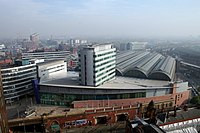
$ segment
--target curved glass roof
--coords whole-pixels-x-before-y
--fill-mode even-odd
[[[121,75],[126,75],[126,73],[132,70],[134,71],[138,71],[144,73],[148,78],[154,73],[158,73],[163,74],[163,77],[167,75],[172,81],[175,71],[175,66],[176,62],[175,59],[169,56],[168,57],[164,57],[164,56],[158,53],[143,52],[139,51],[141,52],[128,51],[130,52],[121,53],[117,55],[117,70],[123,74]],[[134,75],[133,76],[134,78]]]

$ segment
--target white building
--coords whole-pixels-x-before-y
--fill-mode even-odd
[[[58,60],[56,61],[52,61],[40,63],[37,64],[37,67],[38,77],[41,83],[42,82],[52,80],[57,77],[55,76],[58,75],[67,74],[67,63],[63,60]]]
[[[22,53],[22,59],[30,59],[28,60],[35,59],[44,59],[45,61],[56,60],[66,60],[68,56],[70,53],[70,51],[55,51],[53,52],[40,52],[26,53]]]
[[[130,48],[130,50],[137,50],[135,51],[140,50],[145,50],[146,46],[148,43],[146,42],[129,42],[128,44]]]
[[[4,96],[7,103],[14,102],[15,100],[19,100],[19,98],[28,94],[33,93],[32,80],[35,79],[36,79],[37,75],[36,69],[36,65],[34,64],[30,64],[32,65],[28,65],[17,67],[8,68],[4,69],[1,69],[2,80]]]
[[[81,47],[79,54],[80,71],[79,75],[82,86],[83,85],[97,86],[102,84],[107,81],[115,78],[116,57],[116,49],[115,47],[114,49],[112,44],[99,44],[97,45],[90,45]]]
[[[1,50],[5,48],[5,45],[4,44],[0,44],[0,48]]]

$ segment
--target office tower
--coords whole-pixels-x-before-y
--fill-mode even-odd
[[[98,44],[93,45],[89,45],[81,47],[79,53],[79,60],[80,70],[79,77],[82,85],[97,86],[102,84],[107,81],[115,78],[116,57],[116,49],[112,47],[114,46],[111,44]]]

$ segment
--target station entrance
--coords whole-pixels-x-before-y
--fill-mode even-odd
[[[96,121],[97,123],[95,124],[106,124],[107,122],[107,116],[98,116],[97,118],[96,116]]]

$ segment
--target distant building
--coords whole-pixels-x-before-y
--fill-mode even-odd
[[[22,42],[22,47],[26,50],[28,51],[31,50],[35,49],[33,45],[33,42],[28,39],[24,39]]]
[[[81,40],[80,43],[82,44],[86,44],[87,42],[87,40]]]
[[[80,81],[82,85],[97,86],[102,84],[105,82],[115,78],[116,57],[116,49],[112,47],[114,46],[111,44],[102,44],[97,45],[94,45],[84,46],[80,48],[79,54],[80,72]]]
[[[16,59],[14,64],[18,66],[20,66],[29,65],[30,63],[28,59],[24,59],[24,60],[17,59],[17,61]]]
[[[0,44],[0,50],[5,49],[5,45],[4,44]]]
[[[37,33],[33,33],[35,34],[30,35],[30,39],[33,43],[33,44],[37,49],[39,45],[39,34]]]
[[[147,43],[148,42],[129,42],[128,45],[127,49],[128,48],[127,50],[135,50],[136,51],[141,50],[145,50]]]
[[[1,81],[0,86],[0,133],[8,133],[8,126],[7,115],[5,102],[4,97],[2,83],[2,79],[0,75],[0,83]]]
[[[29,60],[36,59],[44,59],[45,61],[56,60],[66,60],[70,53],[69,51],[56,51],[52,52],[34,52],[26,53],[22,53],[22,59],[31,59]]]
[[[30,61],[29,59],[29,64],[35,64],[44,62],[44,59],[31,59]]]
[[[9,66],[14,63],[13,62],[11,59],[3,59],[5,60],[0,60],[0,66],[2,67],[3,66],[4,67]]]
[[[69,55],[71,56],[69,57],[67,65],[68,65],[68,70],[75,70],[73,69],[78,68],[79,64],[78,57],[72,54],[73,55]]]
[[[80,45],[81,44],[86,44],[87,42],[87,40],[75,39],[71,39],[70,38],[69,43],[71,47]]]

